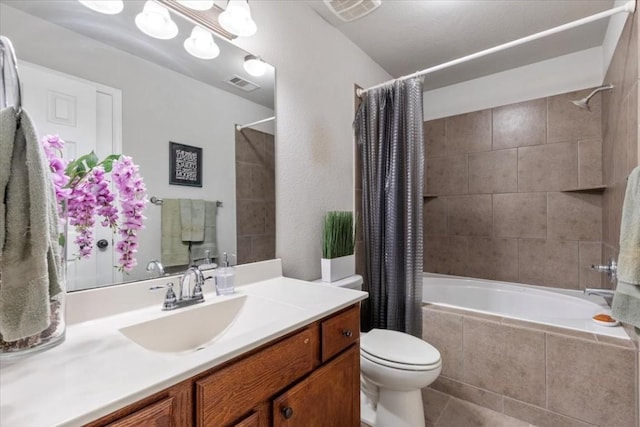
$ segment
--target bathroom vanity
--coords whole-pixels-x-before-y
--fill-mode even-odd
[[[231,323],[211,342],[188,351],[150,351],[145,342],[135,342],[121,332],[132,325],[147,324],[153,326],[158,319],[162,322],[174,313],[161,312],[156,303],[133,310],[80,321],[69,326],[66,341],[60,346],[16,362],[3,362],[0,372],[1,401],[0,425],[41,426],[58,425],[119,426],[151,425],[184,426],[284,426],[359,425],[359,303],[367,293],[285,278],[272,273],[280,268],[279,260],[264,262],[270,272],[265,276],[249,264],[255,271],[243,278],[242,265],[238,270],[238,280],[251,283],[239,287],[236,295],[230,297],[205,294],[207,300],[198,307],[181,309],[211,311],[210,307],[223,307],[234,299],[245,301]],[[207,328],[205,316],[190,328]],[[158,335],[171,341],[173,331]],[[112,302],[105,296],[99,304],[109,306]],[[179,326],[182,320],[180,315],[175,318]],[[34,390],[38,390],[38,398],[34,400]],[[86,301],[94,299],[84,294]]]

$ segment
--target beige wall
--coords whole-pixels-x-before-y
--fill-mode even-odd
[[[425,271],[575,289],[600,285],[601,277],[590,271],[588,266],[601,260],[602,215],[601,124],[601,101],[598,94],[590,101],[591,111],[581,110],[569,102],[589,94],[589,89],[425,122],[426,183],[425,212]]]

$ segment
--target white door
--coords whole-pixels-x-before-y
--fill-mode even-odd
[[[114,106],[113,95],[100,89],[101,85],[29,63],[21,62],[19,66],[23,93],[23,105],[34,121],[40,137],[49,134],[59,135],[66,143],[64,155],[66,159],[73,159],[93,151],[102,159],[108,154],[114,153],[114,142],[121,140],[114,132],[114,113],[118,108]],[[73,243],[76,236],[73,227],[69,227],[67,239],[67,291],[90,288],[101,285],[121,281],[120,274],[114,267],[113,235],[109,229],[101,226],[98,220],[94,232],[94,249],[90,259],[77,259],[77,246]],[[97,248],[97,242],[103,239],[109,244],[106,248]]]

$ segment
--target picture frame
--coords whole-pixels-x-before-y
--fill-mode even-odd
[[[198,187],[202,187],[202,148],[169,141],[169,185],[177,185]]]

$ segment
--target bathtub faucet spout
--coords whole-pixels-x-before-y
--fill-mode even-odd
[[[584,291],[585,294],[590,295],[595,295],[603,297],[609,306],[611,307],[613,298],[615,293],[613,290],[597,288],[586,288]]]

